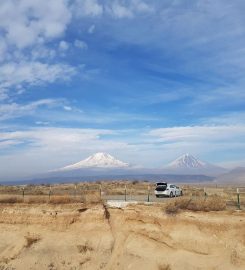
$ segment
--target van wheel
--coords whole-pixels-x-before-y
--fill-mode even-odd
[[[183,196],[183,192],[181,190],[180,196]]]
[[[171,191],[170,196],[171,199],[173,197],[173,193]]]
[[[159,198],[161,196],[157,195],[156,194],[156,198]]]

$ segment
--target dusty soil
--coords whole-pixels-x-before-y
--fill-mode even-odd
[[[11,205],[1,204],[0,209],[0,270],[7,270],[18,269],[22,270],[35,269],[67,269],[71,270],[80,269],[87,269],[91,270],[102,269],[110,270],[137,269],[145,270],[196,269],[221,270],[245,269],[245,212],[210,212],[206,213],[192,212],[181,212],[173,217],[165,214],[161,205],[130,205],[123,209],[105,207],[101,204],[87,205],[83,204],[55,205],[44,204],[40,205],[16,204]]]

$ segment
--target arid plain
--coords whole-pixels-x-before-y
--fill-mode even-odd
[[[13,200],[7,201],[7,197],[0,203],[0,269],[4,270],[23,269],[87,269],[91,270],[102,269],[154,269],[159,270],[182,269],[217,269],[228,270],[245,268],[245,213],[226,206],[222,198],[215,196],[195,198],[195,205],[189,194],[181,198],[168,199],[159,203],[129,203],[118,208],[100,199],[99,195],[91,193],[81,200],[72,200],[65,196],[53,196],[49,202],[44,202],[40,195],[36,195],[35,199],[25,198],[24,202],[8,195]],[[130,187],[139,185],[136,183]],[[1,193],[1,198],[5,197]]]

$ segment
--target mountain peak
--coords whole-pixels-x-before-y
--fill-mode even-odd
[[[101,152],[99,152],[92,155],[85,159],[74,164],[69,165],[61,169],[62,170],[72,170],[86,168],[119,168],[128,167],[129,165],[117,159],[111,155],[107,153]]]
[[[198,159],[192,155],[188,153],[186,153],[179,157],[168,165],[167,167],[170,168],[204,168],[208,165],[206,163]]]

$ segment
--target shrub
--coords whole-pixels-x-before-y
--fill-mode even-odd
[[[22,198],[14,196],[6,196],[1,198],[0,199],[0,203],[8,203],[10,204],[19,203],[23,201]]]
[[[29,204],[37,204],[46,203],[48,202],[48,198],[45,196],[31,196],[33,197],[29,197],[25,199],[25,202]]]
[[[187,208],[188,210],[197,211],[207,211],[205,212],[212,211],[220,211],[225,210],[226,206],[226,203],[224,199],[216,195],[212,196],[211,196],[206,199],[203,199],[191,200]]]
[[[224,199],[216,195],[205,198],[200,198],[196,199],[188,198],[178,198],[168,203],[165,207],[165,212],[168,214],[176,214],[180,209],[184,210],[199,211],[207,211],[205,212],[212,211],[221,211],[226,209],[226,203]]]
[[[179,208],[177,204],[176,205],[176,201],[168,203],[165,207],[165,213],[174,215],[175,214],[179,211]]]
[[[93,249],[88,243],[87,241],[85,244],[81,245],[77,245],[78,252],[81,253],[86,253],[88,251],[93,251]]]
[[[76,201],[75,198],[74,198],[67,196],[51,196],[50,201],[51,204],[67,204],[72,203]]]
[[[26,243],[25,247],[27,248],[31,246],[35,243],[39,241],[41,239],[39,235],[32,235],[28,234],[26,237],[25,235]]]
[[[158,268],[158,270],[171,270],[171,269],[170,265],[159,265]]]

